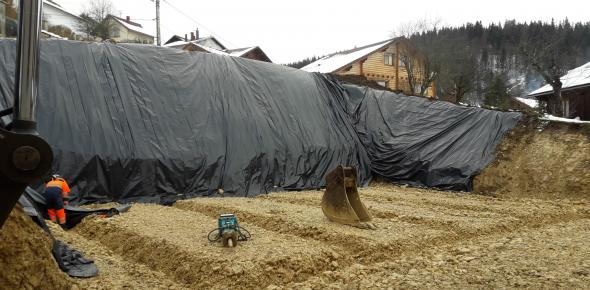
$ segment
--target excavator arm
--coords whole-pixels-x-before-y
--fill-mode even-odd
[[[36,100],[38,93],[39,51],[42,9],[42,0],[19,0],[19,25],[16,49],[17,49],[16,58],[14,101],[13,106],[0,112],[0,117],[6,118],[12,114],[12,120],[8,122],[0,121],[0,229],[25,188],[31,183],[40,179],[49,172],[54,157],[50,146],[44,139],[39,136],[35,119]]]

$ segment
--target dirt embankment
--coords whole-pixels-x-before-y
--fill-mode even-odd
[[[496,161],[475,178],[474,187],[474,192],[479,194],[505,196],[545,198],[561,198],[584,199],[590,198],[590,125],[582,124],[570,124],[527,121],[518,125],[498,147]]]
[[[17,206],[12,212],[0,232],[0,288],[5,289],[42,289],[46,290],[53,289],[78,289],[76,283],[60,270],[51,253],[52,244],[49,236],[38,226],[33,222],[31,218],[25,215],[20,206]]]

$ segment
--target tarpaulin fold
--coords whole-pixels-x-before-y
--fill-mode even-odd
[[[501,112],[462,106],[350,85],[344,85],[326,76],[254,60],[144,45],[126,44],[90,43],[56,40],[42,41],[37,117],[40,133],[51,145],[55,154],[54,171],[66,177],[78,202],[136,201],[166,203],[193,196],[212,195],[222,188],[226,195],[251,196],[272,191],[323,188],[325,174],[340,164],[358,168],[358,184],[366,185],[374,174],[395,182],[457,190],[471,190],[473,177],[493,160],[495,148],[504,134],[516,124],[520,117],[519,113]],[[12,106],[14,75],[15,41],[0,40],[0,110]]]
[[[116,207],[89,209],[71,205],[65,205],[64,207],[66,215],[66,223],[62,226],[66,229],[71,229],[81,222],[85,217],[95,215],[110,217],[126,212],[132,207],[128,204],[124,204]],[[39,220],[44,220],[49,219],[47,212],[46,200],[43,194],[40,193],[29,187],[27,187],[19,200],[19,202],[23,207],[26,213],[35,219],[35,217]],[[43,227],[43,223],[37,221],[37,223]]]
[[[515,112],[504,112],[473,107],[459,106],[448,102],[434,101],[425,98],[413,97],[344,83],[344,92],[340,93],[349,100],[346,109],[353,118],[354,126],[368,153],[371,161],[371,168],[374,174],[396,182],[419,186],[434,187],[451,190],[468,191],[472,189],[473,177],[494,160],[496,147],[501,141],[503,136],[518,123],[523,114]]]
[[[22,207],[25,213],[28,215],[48,234],[52,244],[52,253],[60,269],[71,277],[86,278],[95,277],[98,273],[98,269],[92,260],[87,259],[77,250],[63,242],[56,239],[47,225],[45,221],[47,216],[44,202],[39,202],[39,194],[30,188],[27,188],[25,193],[20,197],[18,202]],[[69,222],[68,226],[72,226],[78,223],[83,216],[74,212],[76,223]],[[68,213],[72,213],[71,207]]]
[[[165,203],[177,199],[200,195],[210,195],[222,188],[226,195],[248,196],[281,189],[310,189],[324,186],[324,174],[341,164],[358,167],[360,184],[366,184],[370,177],[369,158],[341,104],[346,101],[331,94],[333,83],[321,76],[282,66],[240,58],[184,51],[145,45],[94,43],[54,40],[46,40],[41,43],[40,79],[37,112],[40,133],[53,148],[55,157],[53,169],[67,179],[78,202],[136,201]],[[12,106],[14,74],[15,41],[3,39],[0,43],[0,56],[3,62],[0,84],[0,109]]]

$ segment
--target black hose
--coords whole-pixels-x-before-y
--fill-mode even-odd
[[[239,226],[238,227],[238,232],[239,236],[238,240],[241,241],[246,241],[251,238],[251,235],[249,231],[243,227]],[[242,233],[245,232],[246,234]]]
[[[251,235],[249,231],[245,228],[240,226],[237,227],[238,237],[238,241],[246,241],[250,239],[251,239]],[[221,235],[219,233],[219,229],[214,229],[209,232],[207,236],[209,241],[211,242],[215,242],[221,239]],[[217,234],[213,235],[211,235],[215,232],[217,232]]]
[[[219,240],[221,237],[221,235],[219,233],[219,229],[215,229],[211,231],[210,231],[207,236],[209,241],[211,242],[215,242]],[[211,234],[215,232],[217,231],[218,233],[212,237]]]

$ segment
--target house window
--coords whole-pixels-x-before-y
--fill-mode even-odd
[[[394,64],[394,54],[390,53],[384,53],[384,64],[386,65],[393,66]]]
[[[118,27],[114,27],[112,33],[112,37],[116,38],[120,37],[120,29]]]

